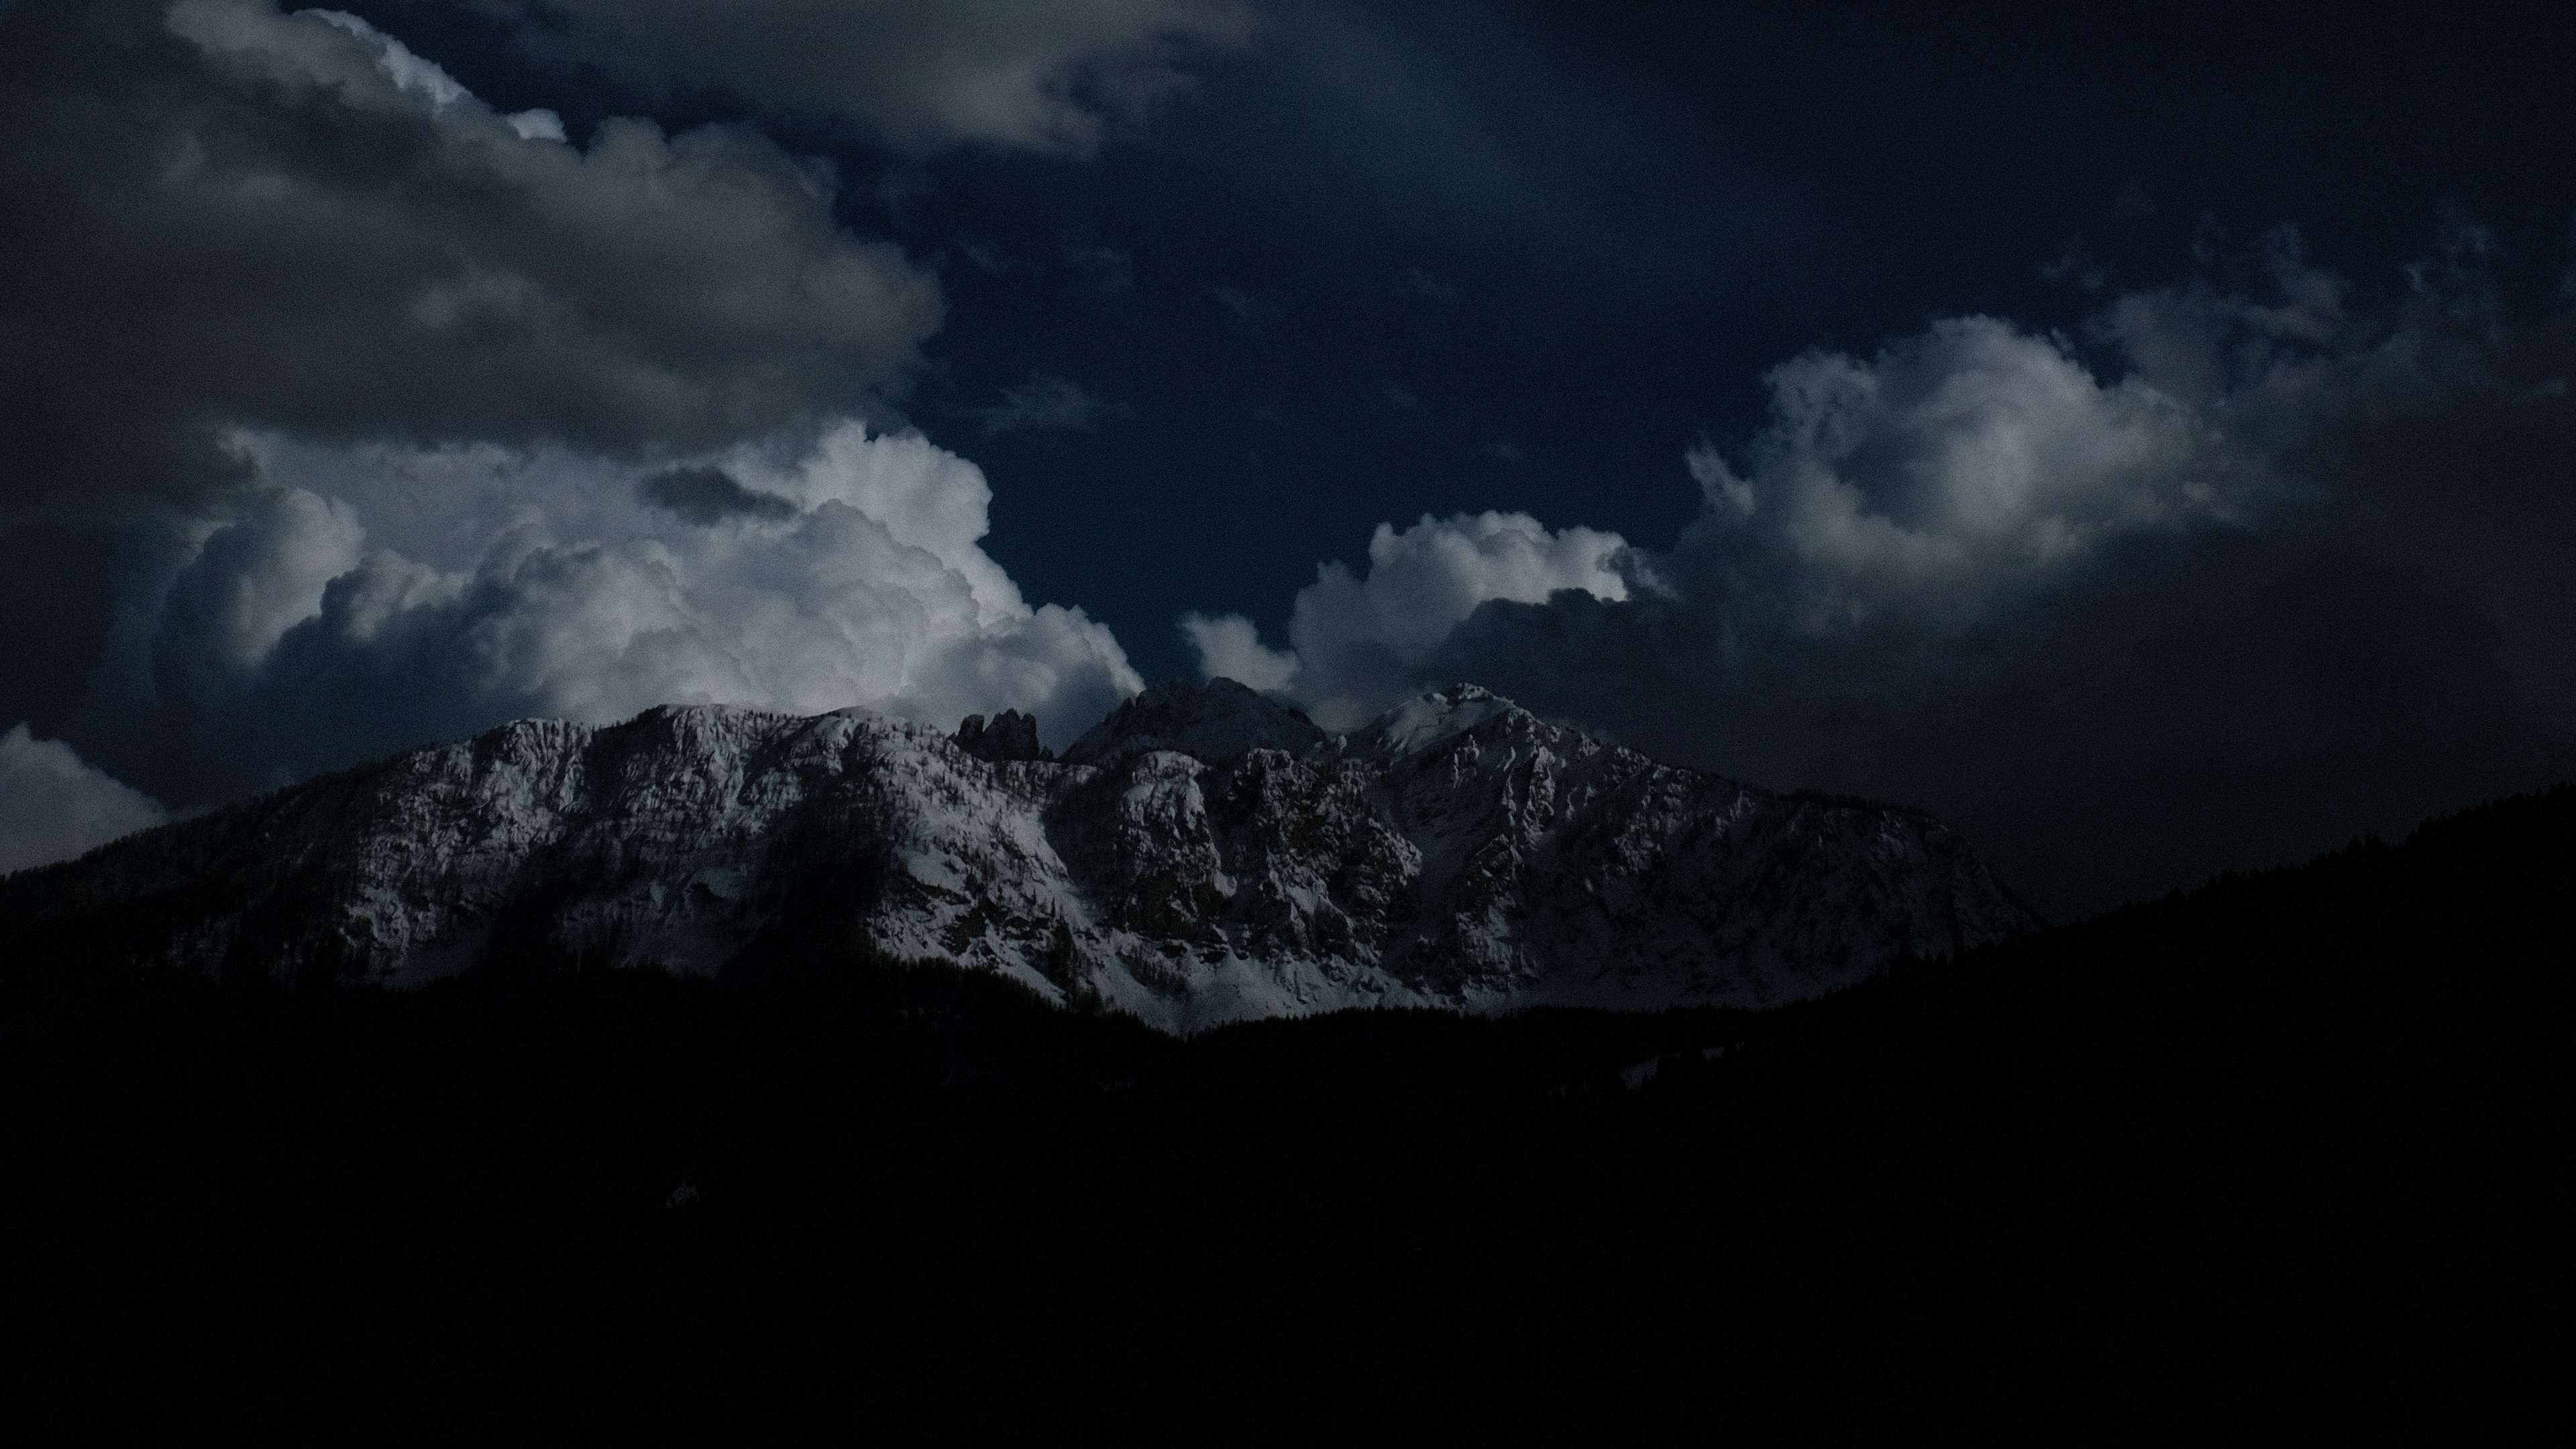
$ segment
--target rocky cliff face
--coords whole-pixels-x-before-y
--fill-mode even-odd
[[[1784,794],[1666,765],[1547,723],[1472,685],[1422,696],[1351,736],[1328,738],[1300,714],[1230,682],[1149,690],[1050,761],[1014,715],[949,734],[856,709],[805,719],[723,707],[663,708],[609,728],[536,720],[306,783],[0,882],[0,919],[94,932],[102,952],[207,970],[404,984],[531,953],[554,961],[706,971],[828,942],[1004,973],[1055,1000],[1123,1009],[1168,1029],[1374,1003],[1493,1010],[1538,1003],[1767,1005],[1812,995],[1911,957],[1934,957],[2028,930],[2035,923],[1961,839],[1921,812]]]

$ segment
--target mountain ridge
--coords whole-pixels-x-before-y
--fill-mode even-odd
[[[1472,684],[1420,695],[1349,736],[1328,736],[1297,712],[1229,680],[1149,689],[1051,760],[1014,716],[948,733],[856,708],[802,718],[731,706],[664,706],[612,726],[529,720],[310,781],[0,881],[0,917],[93,931],[118,958],[217,974],[409,986],[510,957],[707,972],[738,966],[783,926],[887,958],[996,972],[1059,1004],[1119,1010],[1169,1031],[1367,1005],[1495,1011],[1530,1005],[1769,1005],[2030,930],[2037,922],[1963,841],[1920,811],[1800,797],[1664,764],[1543,720]]]

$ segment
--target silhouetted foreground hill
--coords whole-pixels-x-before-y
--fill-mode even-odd
[[[1390,1372],[1468,1340],[1504,1355],[1650,1351],[1718,1373],[1746,1340],[1841,1354],[1872,1338],[2140,1375],[2167,1386],[2137,1414],[2214,1384],[2317,1383],[2380,1412],[2461,1422],[2454,1369],[2510,1378],[2543,1341],[2509,1327],[2543,1300],[2568,1125],[2561,1000],[2576,900],[2576,787],[2497,803],[2297,867],[2244,876],[1771,1012],[1367,1013],[1233,1025],[1180,1042],[1119,1017],[1069,1014],[996,977],[872,968],[811,939],[772,938],[757,970],[692,982],[647,972],[459,977],[409,994],[224,992],[187,978],[102,980],[67,946],[14,948],[6,970],[6,1139],[17,1268],[161,1324],[171,1303],[297,1302],[304,1321],[424,1323],[501,1299],[544,1301],[558,1348],[589,1342],[569,1321],[684,1337],[823,1319],[801,1351],[827,1356],[855,1324],[946,1344],[1032,1333],[1062,1353],[1106,1352],[1103,1326],[1133,1313],[1184,1336],[1297,1331],[1340,1372]]]

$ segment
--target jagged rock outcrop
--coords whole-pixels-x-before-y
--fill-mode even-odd
[[[529,952],[567,962],[716,970],[787,942],[858,941],[885,955],[1004,972],[1055,999],[1113,1006],[1175,1031],[1237,1019],[1378,1003],[1494,1010],[1535,1003],[1768,1005],[2024,931],[2036,923],[1960,838],[1920,811],[1768,791],[1651,759],[1546,722],[1472,685],[1421,696],[1344,738],[1233,682],[1157,686],[1049,761],[1025,715],[970,721],[954,736],[859,709],[803,719],[729,707],[662,708],[609,728],[536,720],[308,782],[0,881],[0,920],[94,929],[105,952],[217,971],[403,984]]]
[[[1005,710],[988,724],[982,715],[966,716],[954,737],[959,747],[969,754],[991,763],[1050,760],[1054,757],[1040,743],[1036,719],[1015,710]]]

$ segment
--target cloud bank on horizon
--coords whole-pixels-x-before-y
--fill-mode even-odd
[[[2089,348],[1985,316],[1945,319],[1867,359],[1814,351],[1771,370],[1771,423],[1733,456],[1704,440],[1684,455],[1702,510],[1668,550],[1497,514],[1379,529],[1364,578],[1329,563],[1296,599],[1284,651],[1241,615],[1183,620],[1203,669],[1293,697],[1345,729],[1412,691],[1464,678],[1655,751],[1744,775],[1926,804],[1999,853],[2010,877],[2054,909],[2083,909],[2158,889],[2221,866],[2258,867],[2334,843],[2360,819],[2394,825],[2576,769],[2576,672],[2568,652],[2576,552],[2576,427],[2565,392],[2576,363],[2576,285],[2547,317],[2516,317],[2504,306],[2477,227],[2456,221],[2402,303],[2377,315],[2355,309],[2285,228],[2259,242],[2260,291],[2201,284],[2120,296],[2099,314]],[[1550,540],[1586,560],[1581,578],[1536,565]],[[2208,859],[2214,821],[2235,838],[2235,859]],[[1520,545],[1504,568],[1476,541],[1500,535]],[[2072,820],[2087,858],[2062,862]]]

